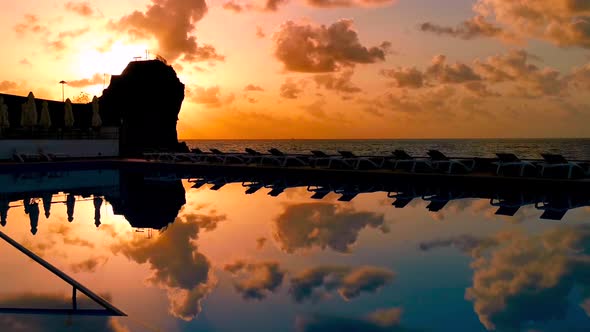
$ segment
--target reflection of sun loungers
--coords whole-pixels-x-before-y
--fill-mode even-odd
[[[529,161],[524,161],[519,158],[514,154],[510,153],[496,153],[498,161],[492,164],[497,165],[496,172],[497,175],[501,175],[505,174],[505,169],[511,167],[517,167],[519,176],[524,176],[525,172],[528,167],[536,172],[536,165]]]
[[[535,208],[544,211],[540,217],[541,219],[552,220],[561,220],[569,210],[581,207],[590,205],[590,201],[582,201],[574,202],[571,196],[558,196],[554,197],[549,197],[544,201],[535,203]]]
[[[278,196],[282,193],[288,188],[292,188],[301,186],[301,182],[298,182],[291,184],[288,183],[287,180],[279,180],[269,185],[265,185],[264,187],[266,188],[270,188],[272,190],[267,194],[273,197],[277,197]]]
[[[522,193],[518,195],[500,196],[490,199],[490,205],[494,206],[499,208],[495,211],[495,215],[514,216],[522,206],[530,205],[535,203],[535,199],[531,198],[526,198]]]
[[[334,189],[334,193],[341,194],[341,197],[337,201],[348,202],[353,199],[358,195],[362,193],[371,193],[379,190],[374,186],[368,186],[364,188],[358,185],[346,185],[342,187],[335,190]]]
[[[561,155],[557,154],[547,154],[541,154],[544,160],[543,162],[539,164],[540,170],[540,175],[544,177],[546,169],[561,169],[566,170],[566,179],[571,179],[574,174],[576,170],[579,176],[589,175],[590,171],[581,164],[577,162],[569,161]]]
[[[244,182],[243,181],[242,186],[248,188],[244,193],[248,195],[256,193],[259,190],[264,187],[264,184],[262,182],[256,181],[254,182]]]
[[[459,193],[457,194],[450,191],[446,191],[433,195],[426,195],[422,197],[423,200],[431,202],[427,205],[427,209],[432,212],[437,212],[444,208],[448,202],[449,203],[452,200],[467,198],[464,193]]]
[[[309,198],[321,200],[331,192],[333,191],[333,189],[331,185],[326,185],[328,186],[308,186],[306,191],[313,192],[315,193]]]

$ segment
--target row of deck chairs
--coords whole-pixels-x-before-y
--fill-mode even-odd
[[[266,154],[246,147],[245,153],[226,153],[216,149],[210,149],[211,152],[206,152],[199,149],[194,149],[189,153],[147,153],[143,155],[149,160],[177,162],[194,162],[226,164],[270,164],[281,167],[292,166],[302,166],[353,169],[398,169],[413,172],[442,172],[450,174],[474,172],[478,161],[474,158],[452,158],[437,150],[429,150],[426,158],[412,156],[403,150],[394,150],[390,156],[358,156],[349,151],[338,151],[340,155],[329,155],[322,151],[317,150],[311,151],[311,155],[297,154],[287,154],[275,148],[270,149]],[[491,162],[497,175],[506,175],[514,173],[515,176],[544,176],[548,173],[562,173],[561,177],[568,178],[590,176],[590,165],[573,161],[569,161],[561,155],[555,154],[541,154],[543,161],[522,160],[512,153],[496,153],[497,158]]]

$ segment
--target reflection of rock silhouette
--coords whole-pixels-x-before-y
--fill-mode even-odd
[[[7,216],[9,208],[9,201],[4,199],[0,199],[0,224],[3,226],[5,226],[7,222]]]
[[[49,218],[52,201],[52,195],[51,193],[47,193],[43,195],[42,194],[42,198],[45,216],[47,218]]]
[[[36,201],[32,201],[29,205],[28,211],[30,222],[31,230],[30,230],[33,235],[37,234],[37,230],[38,224],[40,211],[38,203]]]
[[[103,199],[100,197],[96,196],[95,195],[93,199],[93,203],[95,210],[95,215],[94,220],[95,218],[95,223],[96,227],[99,227],[101,223],[100,218],[101,218],[100,211],[101,205],[102,207]]]
[[[66,203],[68,220],[70,222],[72,222],[74,218],[73,216],[74,214],[75,200],[75,196],[72,194],[68,194],[66,199]]]
[[[182,206],[186,203],[185,196],[185,191],[183,186],[181,180],[167,181],[156,181],[146,180],[142,174],[134,174],[121,172],[121,193],[120,197],[112,198],[106,197],[113,207],[113,213],[123,215],[133,228],[146,228],[161,229],[174,222]]]

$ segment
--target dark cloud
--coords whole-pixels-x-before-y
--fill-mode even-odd
[[[401,308],[391,308],[387,309],[381,309],[369,314],[363,318],[355,318],[321,315],[297,316],[295,330],[299,332],[357,332],[361,331],[366,332],[387,332],[408,331],[400,325],[402,310]]]
[[[218,54],[216,49],[211,45],[207,44],[203,44],[203,46],[198,46],[193,54],[185,54],[184,60],[192,62],[197,61],[195,62],[206,61],[212,62],[215,61],[225,61],[225,56]]]
[[[244,11],[274,12],[279,11],[280,7],[286,5],[290,0],[264,0],[264,2],[255,1],[247,2],[241,4],[231,0],[224,3],[222,6],[223,9],[234,11],[236,13],[240,13]]]
[[[96,73],[90,78],[83,79],[79,80],[68,81],[68,86],[79,88],[82,88],[90,86],[103,84],[105,82],[105,78],[103,74]]]
[[[394,79],[396,82],[397,87],[404,88],[413,88],[415,89],[423,87],[425,79],[424,75],[421,71],[414,67],[404,68],[406,67],[399,67],[395,69],[382,70],[381,73],[384,76]]]
[[[201,312],[201,302],[216,284],[211,271],[211,264],[207,258],[199,252],[196,243],[201,225],[216,224],[223,217],[214,217],[207,215],[190,214],[185,217],[179,218],[155,239],[135,238],[129,241],[123,240],[112,247],[114,254],[120,253],[139,264],[148,264],[153,272],[152,276],[147,280],[153,284],[166,288],[170,302],[170,312],[176,317],[186,320],[191,320]]]
[[[236,291],[241,294],[244,299],[255,299],[260,300],[265,298],[269,293],[273,293],[279,288],[283,281],[285,273],[280,267],[279,263],[275,262],[248,262],[243,260],[239,260],[231,264],[227,264],[224,269],[232,273],[237,278],[234,284]]]
[[[363,266],[354,268],[347,266],[318,266],[320,267],[311,268],[304,270],[291,278],[291,286],[289,291],[295,301],[302,302],[308,299],[315,300],[322,298],[333,291],[337,291],[343,299],[350,300],[358,296],[363,292],[375,292],[393,281],[395,274],[391,271],[387,269],[370,266]]]
[[[93,15],[94,11],[91,6],[89,2],[67,2],[65,5],[65,9],[72,12],[85,17],[89,17]]]
[[[274,35],[275,49],[275,55],[288,71],[317,73],[322,72],[333,72],[345,68],[351,68],[358,64],[367,64],[385,60],[385,56],[391,44],[385,43],[379,46],[366,47],[361,44],[356,31],[353,28],[353,20],[343,19],[328,26],[323,25],[318,26],[307,23],[298,23],[291,21],[285,22]]]
[[[383,229],[385,223],[383,215],[371,212],[359,211],[329,203],[301,203],[287,206],[282,214],[276,218],[275,223],[274,237],[283,250],[291,253],[301,249],[310,249],[316,247],[323,249],[328,248],[340,252],[349,252],[352,245],[356,242],[359,232],[367,227]]]
[[[328,90],[332,90],[339,93],[344,93],[348,94],[353,93],[358,93],[362,91],[358,86],[354,85],[351,81],[352,75],[354,74],[353,70],[345,70],[340,73],[334,74],[325,74],[315,75],[313,78],[318,87],[322,87]]]
[[[284,98],[291,99],[297,99],[302,92],[303,94],[303,90],[300,85],[293,80],[289,78],[280,86],[280,96]]]
[[[346,8],[355,7],[374,7],[387,6],[395,4],[398,0],[306,0],[306,4],[313,7],[324,8],[335,8],[342,7]]]
[[[244,89],[244,91],[251,92],[260,92],[265,91],[262,87],[255,85],[251,84],[248,84]]]
[[[442,26],[428,22],[422,23],[419,27],[421,31],[434,33],[438,35],[446,35],[467,40],[482,37],[493,37],[508,40],[515,40],[515,36],[507,32],[502,28],[496,25],[490,23],[482,16],[476,16],[463,22],[458,27],[448,27]]]
[[[288,3],[289,0],[266,0],[263,10],[266,11],[274,12],[278,11],[279,7]]]
[[[171,61],[181,58],[188,61],[200,61],[203,53],[211,55],[210,44],[204,49],[198,47],[196,38],[193,34],[196,28],[195,24],[202,19],[208,10],[205,0],[151,0],[151,3],[145,11],[136,11],[112,23],[113,28],[129,34],[137,38],[146,38],[153,37],[158,41],[160,54]],[[215,56],[212,60],[219,60]]]

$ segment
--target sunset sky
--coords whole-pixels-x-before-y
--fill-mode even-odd
[[[99,96],[110,74],[118,74],[134,56],[160,55],[173,65],[187,89],[178,127],[180,138],[386,138],[589,137],[590,103],[590,2],[586,0],[313,0],[106,0],[96,1],[20,0],[0,3],[0,32],[2,36],[0,66],[0,92],[25,95],[32,90],[37,97],[61,99],[60,80],[67,80],[66,97],[77,97],[81,92]]]

